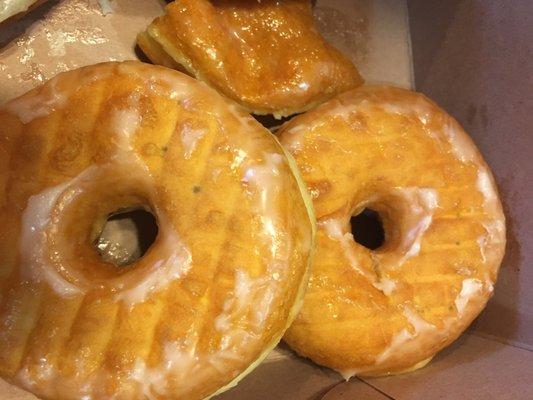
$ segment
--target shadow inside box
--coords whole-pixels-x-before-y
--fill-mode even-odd
[[[319,400],[333,387],[343,381],[342,377],[334,371],[320,367],[313,363],[298,356],[282,343],[249,375],[242,380],[236,387],[216,397],[215,400],[274,400]]]
[[[286,122],[287,122],[291,119],[297,115],[292,115],[287,117],[283,117],[279,119],[275,118],[274,116],[269,114],[267,115],[258,115],[252,114],[253,117],[262,125],[269,130],[274,133]]]

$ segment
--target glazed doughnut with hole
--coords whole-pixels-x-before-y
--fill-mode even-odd
[[[138,39],[138,44],[150,60],[157,64],[186,71],[215,88],[221,93],[239,103],[250,112],[260,115],[271,114],[278,118],[308,110],[342,92],[361,85],[362,80],[355,66],[336,49],[326,42],[315,27],[310,0],[251,0],[178,0],[167,5],[165,14],[157,18]]]
[[[356,375],[383,375],[403,372],[423,366],[437,352],[457,338],[483,308],[492,293],[505,246],[505,220],[492,175],[472,141],[454,119],[423,95],[397,88],[367,86],[341,95],[316,109],[287,122],[279,132],[282,142],[295,158],[312,197],[318,225],[317,246],[310,283],[301,312],[285,336],[289,345],[302,355],[340,372],[347,378]],[[384,229],[384,243],[372,250],[357,243],[351,233],[350,219],[366,209],[376,211]]]
[[[293,167],[277,140],[244,111],[196,80],[170,69],[134,62],[100,64],[61,74],[46,84],[4,105],[0,110],[0,376],[46,399],[202,399],[231,387],[248,372],[277,344],[301,302],[314,228]],[[143,256],[128,266],[119,266],[104,261],[94,247],[108,216],[120,209],[142,208],[153,214],[159,227],[156,239]]]

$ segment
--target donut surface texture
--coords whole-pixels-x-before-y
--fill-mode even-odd
[[[310,286],[305,296],[303,309],[283,339],[299,353],[340,372],[347,378],[354,375],[380,375],[404,372],[423,366],[435,353],[456,339],[484,307],[491,294],[505,247],[505,221],[491,172],[471,140],[455,120],[423,95],[402,89],[368,86],[345,93],[316,109],[286,123],[279,132],[282,142],[293,155],[311,194],[318,224],[316,254],[314,258]],[[376,211],[382,220],[385,238],[382,246],[372,250],[355,242],[350,225],[351,218],[365,209]]]
[[[134,62],[100,64],[61,74],[42,86],[0,108],[0,350],[0,376],[46,399],[202,399],[228,388],[249,371],[275,346],[292,320],[303,297],[314,227],[293,169],[277,139],[240,108],[196,80],[170,69]],[[158,233],[154,243],[141,258],[124,268],[103,261],[94,246],[109,214],[133,207],[148,209],[157,219]]]
[[[350,61],[323,39],[315,27],[310,0],[289,0],[285,1],[265,0],[239,1],[229,0],[178,0],[168,5],[164,16],[157,18],[139,38],[139,45],[153,62],[170,67],[181,68],[215,88],[221,93],[243,105],[249,111],[259,115],[270,114],[280,117],[302,112],[312,108],[337,94],[360,85],[362,80],[357,70]]]

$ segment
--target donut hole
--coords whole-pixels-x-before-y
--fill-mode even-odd
[[[118,210],[108,216],[100,235],[95,242],[95,246],[97,251],[105,262],[114,264],[120,267],[130,265],[139,259],[145,254],[155,241],[158,234],[157,218],[149,211],[144,208],[128,209]]]
[[[352,217],[350,221],[352,234],[354,238],[355,242],[371,250],[379,249],[385,243],[385,233],[382,219],[378,212],[369,208],[365,208],[358,214]]]

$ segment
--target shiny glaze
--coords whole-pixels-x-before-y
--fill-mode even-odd
[[[129,62],[101,64],[66,73],[0,109],[0,267],[0,375],[42,397],[60,399],[203,398],[217,392],[244,373],[277,343],[295,312],[292,308],[302,292],[312,243],[312,224],[294,175],[279,143],[250,116],[199,82],[180,73],[140,63]],[[143,206],[156,216],[159,234],[145,255],[127,267],[119,268],[101,258],[94,246],[108,214],[129,206]]]
[[[422,366],[438,351],[455,339],[481,311],[492,292],[505,246],[505,220],[491,173],[472,141],[454,119],[424,96],[402,89],[367,86],[344,94],[316,109],[288,122],[278,131],[282,142],[293,154],[311,194],[318,223],[317,248],[310,285],[300,314],[285,336],[285,340],[301,354],[342,373],[345,378],[355,375],[382,375],[401,372]],[[380,213],[384,225],[385,239],[383,246],[372,251],[356,243],[351,233],[350,217],[362,211],[366,206]]]
[[[222,93],[245,106],[248,110],[258,114],[273,114],[277,116],[285,116],[311,108],[339,93],[360,85],[362,81],[355,67],[338,51],[326,43],[315,28],[309,0],[267,1],[218,0],[213,2],[205,0],[180,0],[167,5],[165,16],[155,20],[147,31],[148,36],[141,35],[140,45],[154,62],[169,66],[180,66],[198,78],[205,81]],[[174,59],[175,65],[168,59],[169,55]]]

